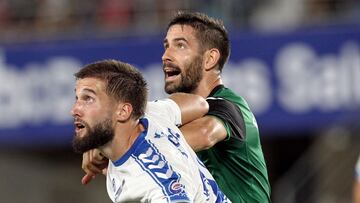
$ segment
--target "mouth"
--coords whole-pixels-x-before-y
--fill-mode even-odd
[[[165,70],[165,76],[168,77],[172,77],[177,76],[182,72],[179,70]]]
[[[174,65],[171,65],[167,66],[167,64],[164,64],[164,68],[165,80],[168,81],[175,80],[177,76],[178,77],[181,73],[181,71],[178,67],[174,67]]]
[[[85,125],[81,122],[74,122],[75,130],[76,134],[79,134],[85,127]]]

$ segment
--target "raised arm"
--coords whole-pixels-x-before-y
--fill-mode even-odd
[[[222,122],[218,119],[213,116],[205,116],[201,118],[193,121],[180,127],[180,129],[189,145],[190,145],[195,152],[211,148],[215,144],[223,140],[227,137],[227,133],[225,128]]]
[[[211,148],[213,146],[217,143],[226,139],[230,136],[241,140],[245,138],[245,125],[243,116],[240,108],[233,103],[224,99],[220,98],[208,98],[207,101],[209,106],[209,110],[206,116],[184,125],[180,129],[184,135],[187,141],[194,151],[199,151]]]
[[[184,93],[174,93],[169,96],[170,99],[176,102],[180,109],[181,113],[181,117],[182,125],[184,125],[196,119],[200,118],[206,114],[208,112],[209,106],[206,100],[202,97],[197,95]]]

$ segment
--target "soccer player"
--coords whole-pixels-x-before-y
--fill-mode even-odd
[[[258,202],[265,203],[270,202],[270,188],[265,160],[263,154],[256,120],[247,103],[242,97],[223,85],[221,78],[221,73],[230,53],[230,44],[227,32],[222,22],[200,13],[184,12],[178,12],[169,24],[164,42],[164,52],[162,58],[165,77],[165,91],[170,94],[177,92],[193,93],[206,98],[209,104],[209,112],[203,117],[179,127],[190,146],[196,151],[198,156],[202,160],[213,176],[221,189],[232,202]],[[84,155],[83,169],[88,175],[84,176],[83,183],[87,183],[97,173],[102,169],[101,164],[104,160],[98,159],[98,156],[90,156],[90,152]]]
[[[355,170],[355,179],[353,191],[353,202],[356,203],[360,203],[360,156],[359,158],[356,165]]]
[[[110,160],[107,169],[107,189],[109,196],[113,202],[228,202],[226,197],[220,190],[209,172],[198,159],[195,153],[187,143],[177,126],[200,117],[207,112],[208,108],[206,101],[197,95],[181,94],[172,95],[169,99],[161,100],[147,104],[147,85],[141,74],[132,65],[113,60],[106,60],[87,65],[74,75],[77,80],[75,89],[76,101],[71,111],[74,118],[75,134],[73,141],[73,147],[76,152],[82,153],[95,148],[105,157]]]
[[[209,111],[206,116],[187,124],[183,125],[181,129],[191,147],[195,150],[200,158],[212,174],[222,190],[232,202],[259,202],[263,203],[270,202],[270,189],[265,161],[263,155],[259,135],[258,127],[254,116],[245,100],[223,85],[221,78],[221,71],[230,54],[230,42],[226,31],[221,21],[209,17],[200,13],[189,13],[179,12],[168,25],[167,35],[164,40],[164,46],[165,50],[162,58],[165,77],[165,91],[170,94],[176,92],[184,92],[196,94],[208,99]]]

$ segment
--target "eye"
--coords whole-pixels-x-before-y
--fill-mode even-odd
[[[169,46],[168,43],[164,43],[163,48],[164,46],[165,51]]]
[[[184,43],[180,42],[179,41],[176,45],[178,48],[183,49],[186,47]]]
[[[88,95],[84,95],[82,99],[87,103],[92,103],[94,100],[94,98]]]

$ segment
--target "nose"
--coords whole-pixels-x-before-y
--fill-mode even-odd
[[[80,108],[80,107],[78,103],[79,102],[75,102],[70,111],[70,113],[73,117],[78,116],[80,116],[80,111],[81,113]]]
[[[165,49],[163,54],[162,57],[162,61],[163,63],[167,61],[172,61],[170,53],[170,48],[166,48],[168,49]]]

